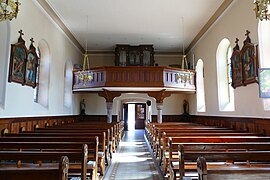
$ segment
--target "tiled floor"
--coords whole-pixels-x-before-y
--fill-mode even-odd
[[[107,172],[104,178],[106,180],[140,180],[138,179],[145,180],[158,180],[163,179],[159,173],[158,169],[155,165],[146,143],[144,137],[144,130],[136,130],[134,131],[127,131],[117,151],[113,156],[112,163]]]

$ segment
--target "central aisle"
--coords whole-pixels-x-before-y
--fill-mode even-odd
[[[124,137],[118,148],[117,152],[113,154],[112,163],[106,174],[104,178],[106,180],[136,180],[140,179],[147,180],[159,180],[164,178],[159,174],[158,168],[155,165],[146,143],[144,137],[144,130],[137,130],[133,131],[126,131]]]

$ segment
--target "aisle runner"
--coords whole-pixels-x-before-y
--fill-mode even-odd
[[[112,161],[113,162],[104,180],[127,180],[125,179],[134,180],[142,179],[147,180],[157,180],[161,179],[157,169],[152,159],[152,157],[144,140],[144,130],[137,130],[135,131],[131,131],[126,133],[123,140],[120,145],[118,149],[117,153],[114,154]]]

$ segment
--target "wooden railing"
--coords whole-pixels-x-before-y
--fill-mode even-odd
[[[74,71],[73,82],[73,90],[88,89],[99,88],[114,87],[125,88],[129,87],[142,88],[147,87],[169,89],[175,91],[186,90],[195,92],[195,72],[190,70],[182,70],[177,68],[165,67],[144,67],[140,66],[124,67],[115,66],[109,67],[103,66],[105,67],[99,67],[86,71]]]

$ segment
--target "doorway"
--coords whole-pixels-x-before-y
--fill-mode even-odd
[[[128,131],[136,130],[135,129],[135,104],[128,104]]]
[[[124,122],[124,129],[130,131],[137,129],[144,129],[145,127],[146,111],[146,103],[126,103],[128,104],[124,104],[123,108]]]

